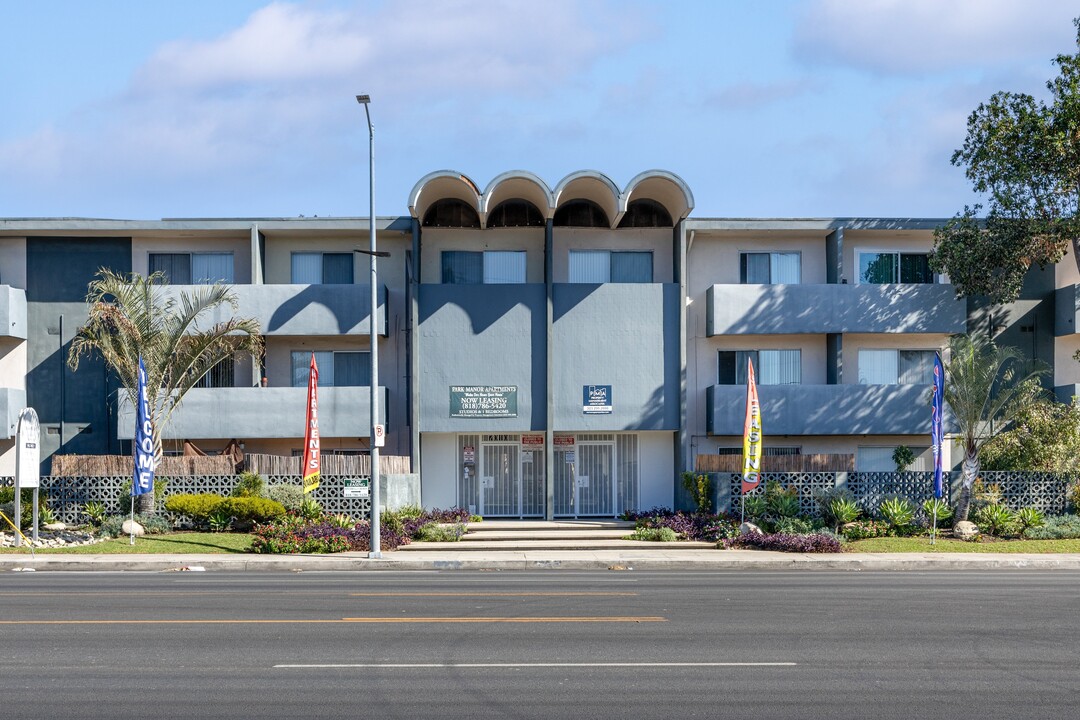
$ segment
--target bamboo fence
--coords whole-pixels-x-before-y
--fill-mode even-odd
[[[764,456],[761,460],[761,472],[854,472],[854,454],[803,454],[797,455]],[[695,472],[715,473],[742,473],[742,454],[729,455],[705,454],[696,456]]]

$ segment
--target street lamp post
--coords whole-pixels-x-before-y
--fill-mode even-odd
[[[364,107],[369,133],[369,248],[371,299],[369,320],[371,353],[370,358],[370,454],[371,464],[370,491],[371,513],[371,538],[369,558],[381,558],[379,491],[379,450],[377,446],[376,427],[378,420],[378,336],[377,317],[378,297],[374,173],[374,130],[369,111],[370,95],[356,95],[356,101]]]

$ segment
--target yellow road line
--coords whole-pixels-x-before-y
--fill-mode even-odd
[[[0,620],[0,625],[175,625],[212,624],[370,624],[395,623],[596,623],[617,622],[621,623],[666,622],[667,618],[655,616],[552,616],[548,617],[355,617],[335,619],[159,619],[73,620]]]

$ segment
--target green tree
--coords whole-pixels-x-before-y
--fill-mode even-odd
[[[945,366],[944,397],[958,426],[958,438],[964,450],[962,486],[955,517],[957,521],[966,520],[971,500],[971,490],[980,470],[980,449],[994,434],[995,426],[999,430],[1007,426],[1023,410],[1036,401],[1042,391],[1038,380],[1048,370],[1025,362],[1021,352],[1014,347],[1000,347],[979,335],[957,335],[950,341],[950,360]]]
[[[67,364],[76,371],[82,355],[97,352],[117,375],[134,408],[137,401],[136,393],[139,356],[143,358],[147,376],[147,392],[154,431],[155,455],[162,456],[161,431],[187,392],[219,362],[244,354],[257,355],[263,347],[257,320],[232,317],[224,321],[208,323],[205,317],[221,306],[228,305],[235,311],[237,307],[235,295],[228,286],[216,284],[172,295],[164,290],[167,283],[163,272],[145,277],[134,273],[124,276],[103,268],[89,285],[87,297],[88,319],[71,344]],[[140,498],[140,512],[153,512],[153,493],[148,493]]]
[[[985,221],[977,220],[983,205],[968,207],[935,232],[935,246],[929,262],[935,271],[947,273],[959,296],[984,295],[998,303],[1012,302],[1018,298],[1024,275],[1032,265],[1045,266],[1059,262],[1070,247],[1080,269],[1080,53],[1080,18],[1076,19],[1078,54],[1056,56],[1059,75],[1048,82],[1049,103],[1023,93],[997,92],[968,117],[966,141],[952,156],[952,164],[963,168],[976,193],[988,197]]]
[[[998,434],[985,444],[980,455],[982,467],[988,470],[1035,471],[1049,472],[1075,477],[1080,475],[1080,406],[1075,402],[1067,405],[1047,399],[1042,399],[1019,412],[1008,430]]]

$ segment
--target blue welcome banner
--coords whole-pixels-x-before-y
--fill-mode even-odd
[[[152,423],[150,419],[150,409],[146,386],[147,377],[143,360],[140,355],[139,360],[137,387],[137,397],[135,443],[135,458],[134,477],[132,487],[132,496],[137,496],[152,492],[155,467],[155,459]]]
[[[933,374],[932,423],[931,434],[934,465],[934,496],[939,499],[943,497],[942,476],[943,424],[942,422],[943,402],[944,371],[939,354],[935,354],[935,358]]]

